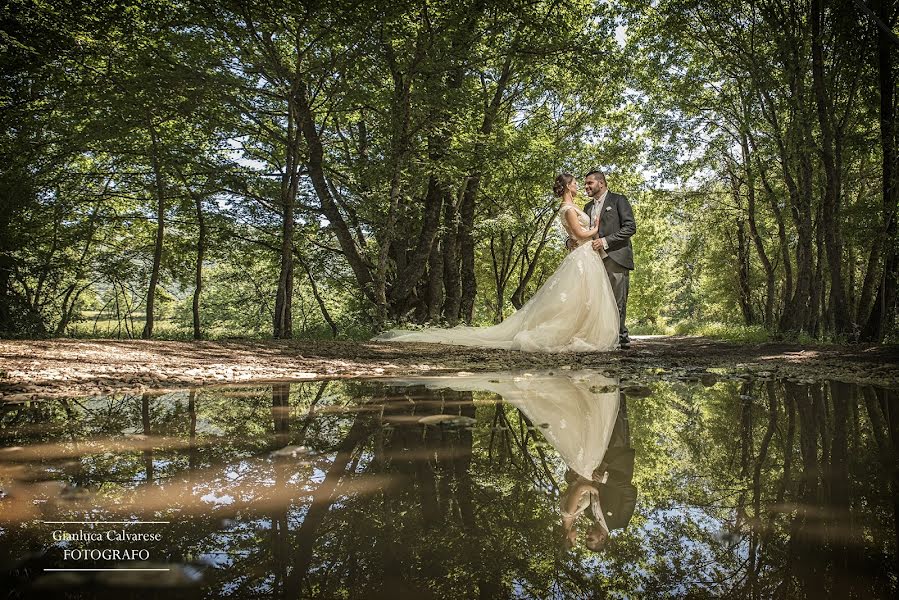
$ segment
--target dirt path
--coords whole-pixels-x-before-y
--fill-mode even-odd
[[[565,354],[540,354],[423,344],[397,344],[339,341],[253,341],[245,340],[197,342],[123,340],[0,340],[0,400],[15,402],[47,397],[96,395],[114,392],[139,392],[155,389],[172,389],[209,384],[313,378],[419,374],[446,371],[483,371],[552,368],[594,368],[620,375],[624,380],[673,379],[697,379],[710,369],[721,377],[744,377],[748,375],[806,380],[833,379],[841,381],[899,387],[899,346],[833,346],[805,347],[787,344],[742,345],[694,337],[638,337],[630,350],[605,353]]]

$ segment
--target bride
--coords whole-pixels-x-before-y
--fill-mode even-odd
[[[598,219],[591,228],[588,216],[574,204],[578,191],[578,185],[573,175],[564,172],[557,177],[553,189],[555,196],[562,199],[558,214],[562,225],[571,238],[577,240],[577,247],[567,255],[553,274],[523,307],[501,323],[488,327],[459,326],[451,329],[427,329],[419,331],[390,330],[375,337],[374,341],[426,342],[538,352],[603,351],[614,349],[618,343],[619,322],[618,309],[602,258],[589,243],[600,228]]]

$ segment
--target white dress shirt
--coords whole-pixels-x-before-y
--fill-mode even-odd
[[[594,200],[594,205],[590,215],[591,219],[591,227],[596,216],[599,215],[601,220],[602,210],[609,191],[607,188],[598,199]],[[599,254],[604,260],[608,255],[606,251],[608,248],[608,244],[604,237],[598,239],[601,239],[603,244],[603,248],[599,250]]]

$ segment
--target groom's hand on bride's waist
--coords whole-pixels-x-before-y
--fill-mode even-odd
[[[568,239],[567,237],[565,244],[566,248],[570,251],[572,251],[577,248],[577,243],[574,239],[569,237]]]

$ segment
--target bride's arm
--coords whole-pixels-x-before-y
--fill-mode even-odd
[[[584,229],[580,224],[575,213],[575,210],[570,209],[565,211],[565,218],[569,228],[569,232],[576,237],[581,240],[591,239],[598,231],[599,227],[599,222],[592,229]]]

